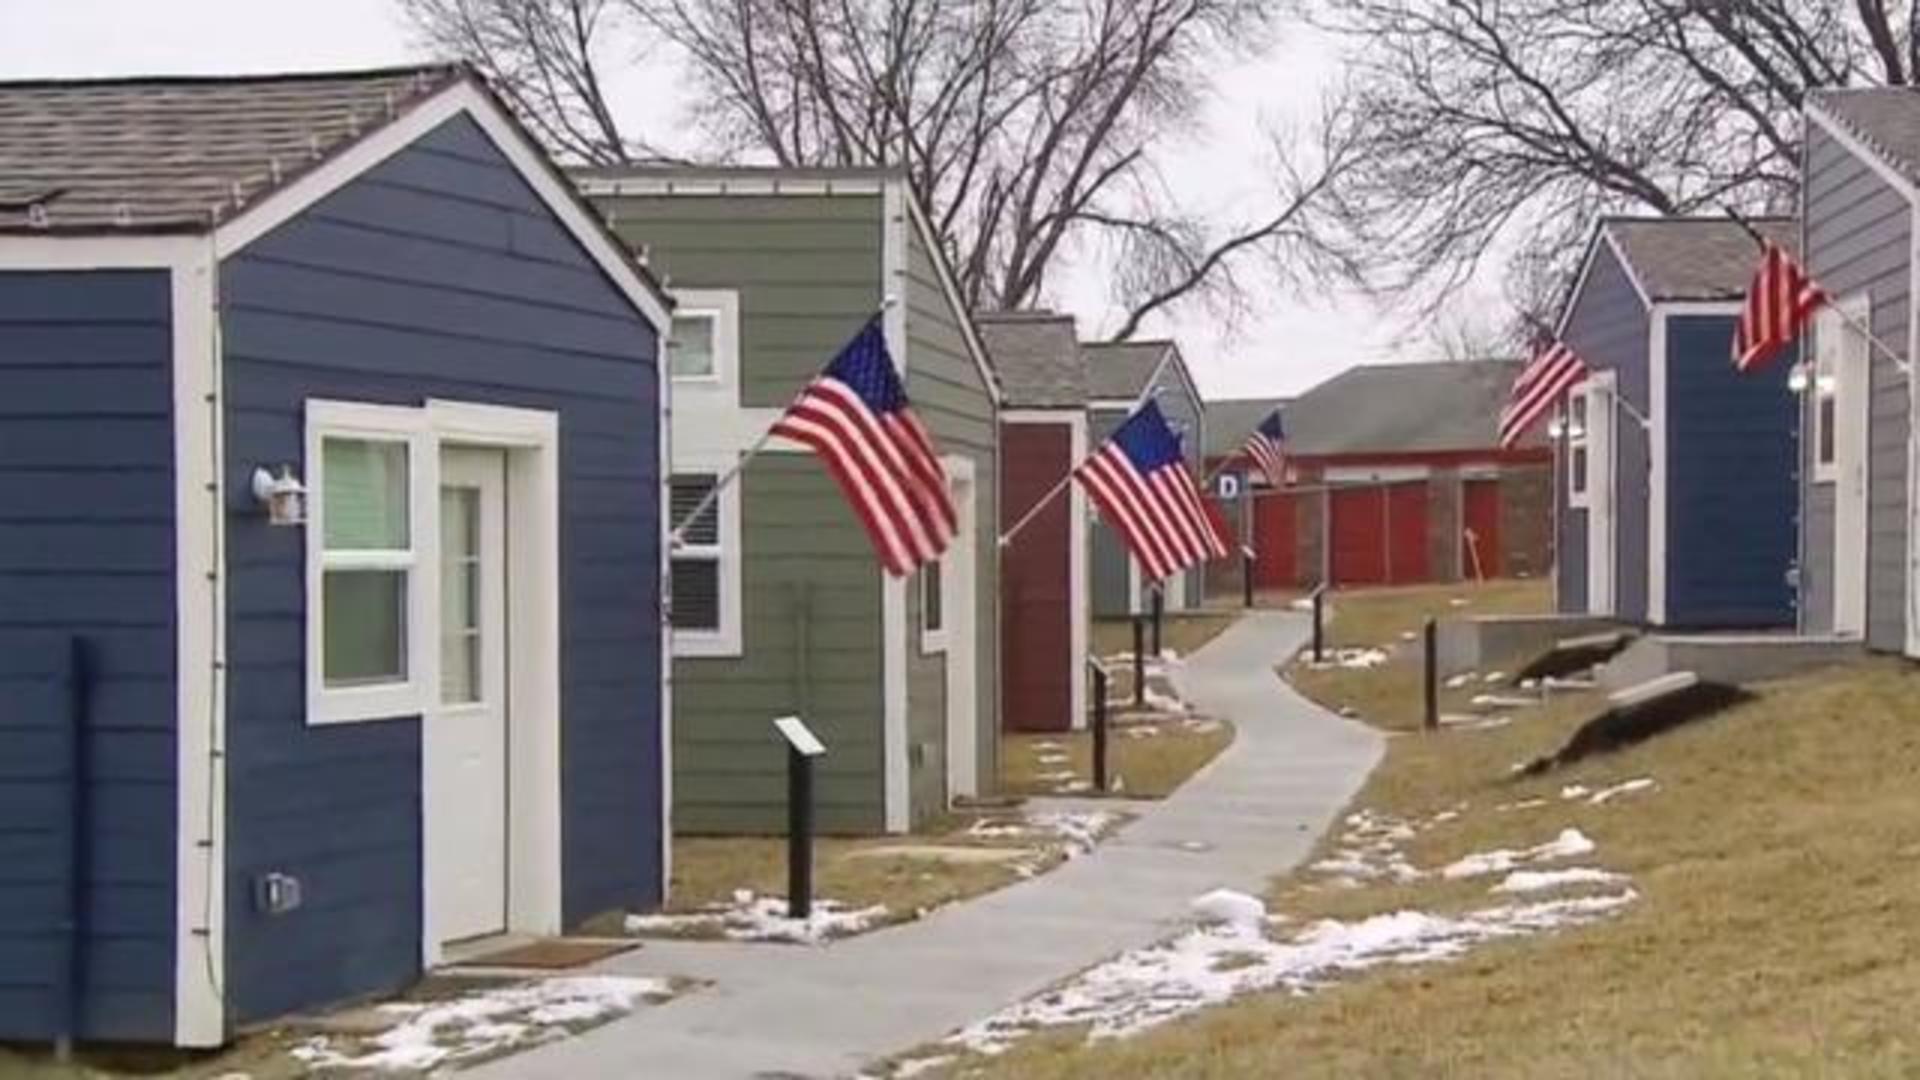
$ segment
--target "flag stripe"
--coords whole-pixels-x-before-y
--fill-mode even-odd
[[[1587,368],[1583,360],[1564,342],[1555,341],[1542,351],[1522,372],[1514,383],[1509,402],[1499,419],[1499,445],[1504,449],[1513,447],[1559,399],[1586,378]]]
[[[1763,247],[1761,261],[1749,286],[1733,342],[1733,363],[1738,371],[1749,372],[1761,366],[1783,347],[1798,337],[1813,314],[1828,298],[1786,248],[1769,241]]]

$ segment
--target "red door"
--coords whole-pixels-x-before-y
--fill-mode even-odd
[[[1002,727],[1019,731],[1064,731],[1072,725],[1072,679],[1085,677],[1073,663],[1071,619],[1079,617],[1071,602],[1070,499],[1057,496],[1001,554],[1003,670],[1001,680]],[[1002,530],[1023,516],[1071,465],[1071,429],[1064,424],[1010,423],[1002,424],[1003,490],[1001,502]]]
[[[1423,481],[1333,489],[1330,500],[1332,581],[1336,585],[1375,585],[1425,582],[1429,577],[1427,551],[1427,484]]]
[[[1255,586],[1261,589],[1283,589],[1299,584],[1296,565],[1296,495],[1260,489],[1253,495],[1254,519],[1254,545],[1256,553]]]
[[[1462,576],[1470,581],[1476,578],[1492,579],[1500,576],[1502,569],[1500,557],[1500,485],[1497,479],[1468,479],[1464,485],[1464,510],[1465,532],[1462,538]]]

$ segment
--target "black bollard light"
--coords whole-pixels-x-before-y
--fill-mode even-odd
[[[1312,653],[1315,664],[1323,662],[1324,630],[1324,601],[1325,585],[1317,586],[1311,595],[1312,619]]]
[[[1248,609],[1254,608],[1254,576],[1256,561],[1255,551],[1250,547],[1242,547],[1243,563],[1243,606]]]
[[[1437,641],[1437,619],[1428,617],[1423,628],[1424,662],[1424,710],[1423,724],[1426,730],[1437,730],[1439,726],[1439,691]]]
[[[1144,661],[1145,635],[1144,618],[1136,613],[1132,619],[1134,698],[1136,707],[1145,707],[1145,665]]]
[[[1089,667],[1092,677],[1092,689],[1094,697],[1094,710],[1092,720],[1092,766],[1094,791],[1104,794],[1108,789],[1108,675],[1097,661],[1089,660]]]
[[[814,832],[813,759],[825,753],[825,747],[800,718],[789,716],[773,721],[788,747],[788,913],[790,918],[800,920],[808,919],[811,913],[813,848]]]
[[[1161,587],[1157,586],[1152,590],[1150,603],[1151,613],[1151,655],[1158,659],[1162,653],[1164,609],[1164,596]]]

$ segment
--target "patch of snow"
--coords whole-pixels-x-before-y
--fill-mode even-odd
[[[1500,683],[1506,679],[1506,673],[1499,671],[1487,672],[1483,677],[1483,683],[1488,685]]]
[[[1510,873],[1490,890],[1495,893],[1529,893],[1576,885],[1611,885],[1625,880],[1624,875],[1592,867],[1575,867],[1563,869],[1542,871],[1517,870]]]
[[[1577,829],[1567,827],[1554,839],[1531,848],[1519,850],[1501,849],[1468,855],[1442,868],[1440,872],[1443,877],[1455,880],[1508,872],[1524,864],[1576,857],[1592,853],[1595,849],[1594,843]]]
[[[1476,707],[1487,708],[1526,708],[1537,704],[1536,699],[1510,695],[1488,694],[1480,694],[1471,697],[1470,704]]]
[[[1416,632],[1411,630],[1403,631],[1399,634],[1400,640],[1408,642],[1414,641],[1417,636]]]
[[[1175,697],[1159,693],[1149,686],[1145,691],[1144,699],[1147,706],[1155,711],[1180,715],[1184,715],[1190,712],[1191,707],[1185,702]]]
[[[814,944],[867,931],[889,914],[884,904],[855,909],[828,899],[814,899],[808,919],[789,918],[787,899],[776,896],[755,896],[748,890],[736,890],[732,905],[711,907],[703,911],[684,914],[627,915],[624,926],[628,934],[675,933],[716,929],[731,940]]]
[[[1324,670],[1334,668],[1365,670],[1387,664],[1390,658],[1386,651],[1376,648],[1343,647],[1323,651],[1323,660],[1315,661],[1308,657],[1307,666],[1313,670]]]
[[[1471,683],[1476,677],[1474,673],[1468,672],[1454,675],[1444,682],[1447,689],[1459,689]]]
[[[911,1059],[896,1064],[890,1074],[891,1080],[906,1080],[948,1065],[956,1060],[957,1055],[936,1055]]]
[[[1432,824],[1439,824],[1449,822],[1457,819],[1461,816],[1459,811],[1450,809],[1438,812],[1430,819]]]
[[[1578,784],[1572,784],[1561,787],[1560,796],[1562,800],[1569,801],[1588,797],[1591,792],[1586,786]]]
[[[1069,754],[1057,752],[1042,752],[1036,755],[1036,761],[1040,764],[1060,764],[1069,762],[1071,758]]]
[[[1505,714],[1486,716],[1460,717],[1442,716],[1441,721],[1443,726],[1452,729],[1470,731],[1478,731],[1496,729],[1510,725],[1513,721],[1513,716]]]
[[[1071,781],[1076,775],[1070,768],[1068,770],[1054,770],[1035,774],[1035,779],[1050,782]]]
[[[1470,602],[1467,598],[1461,597],[1454,597],[1449,600],[1450,606],[1458,608],[1469,606]]]
[[[1268,912],[1265,903],[1256,897],[1234,890],[1222,888],[1214,890],[1194,899],[1189,905],[1199,920],[1204,923],[1253,929],[1257,930],[1266,924]]]
[[[1514,802],[1500,804],[1495,807],[1496,811],[1506,812],[1533,809],[1548,805],[1547,800],[1540,798],[1530,798]]]
[[[1029,821],[1036,827],[1051,832],[1065,844],[1070,854],[1090,852],[1120,820],[1120,814],[1110,811],[1084,811],[1037,812],[1029,815]]]
[[[1594,805],[1600,805],[1624,795],[1652,789],[1657,786],[1653,779],[1642,777],[1628,780],[1593,793],[1588,802]]]
[[[1304,994],[1323,987],[1341,976],[1386,964],[1407,965],[1451,959],[1484,942],[1544,932],[1599,920],[1633,902],[1638,895],[1630,889],[1617,894],[1490,907],[1452,917],[1407,910],[1351,922],[1328,919],[1313,923],[1286,940],[1272,940],[1257,926],[1230,924],[1197,929],[1155,945],[1126,952],[1053,989],[960,1030],[948,1042],[988,1056],[1001,1053],[1026,1034],[1046,1028],[1086,1024],[1090,1041],[1124,1037],[1240,995],[1282,989]]]
[[[555,977],[481,990],[434,1002],[394,1002],[379,1006],[378,1012],[397,1018],[394,1026],[367,1039],[320,1035],[290,1049],[290,1054],[314,1070],[387,1071],[424,1072],[520,1046],[560,1039],[580,1025],[625,1014],[642,998],[670,994],[671,988],[665,980],[607,976]]]
[[[1311,598],[1306,598],[1297,598],[1289,602],[1289,609],[1296,611],[1312,612],[1314,606]]]

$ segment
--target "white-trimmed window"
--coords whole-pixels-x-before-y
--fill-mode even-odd
[[[669,528],[681,530],[671,555],[671,612],[674,655],[694,657],[741,656],[740,557],[738,483],[730,484],[695,518],[688,517],[711,493],[725,470],[717,460],[711,468],[683,468],[669,478]]]
[[[1846,324],[1839,311],[1828,305],[1816,317],[1811,380],[1805,391],[1810,397],[1812,413],[1812,462],[1814,483],[1834,483],[1839,477],[1839,452],[1843,441],[1849,437],[1841,411],[1840,390],[1843,366],[1852,364],[1864,367],[1865,357],[1849,355],[1850,350],[1864,353],[1866,342]],[[1864,322],[1868,311],[1865,296],[1856,296],[1840,301],[1851,317]]]
[[[308,406],[308,674],[311,721],[317,724],[419,715],[428,705],[425,658],[432,618],[425,608],[423,553],[433,521],[427,498],[433,491],[431,441],[425,438],[424,414],[417,410],[318,402]]]
[[[686,289],[675,291],[676,303],[668,345],[669,372],[676,382],[730,385],[738,368],[738,293],[732,290]]]
[[[1588,505],[1591,474],[1589,438],[1589,397],[1585,391],[1576,391],[1569,395],[1565,426],[1567,449],[1569,506],[1584,507]]]
[[[923,653],[933,653],[945,651],[947,644],[944,592],[944,574],[946,562],[944,558],[924,565],[919,572],[921,628],[921,645]]]

